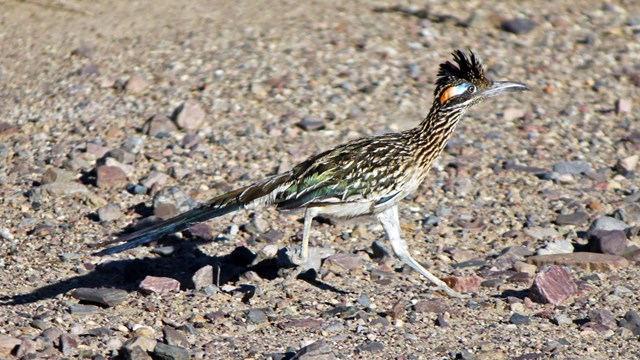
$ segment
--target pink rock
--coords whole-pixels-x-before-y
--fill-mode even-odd
[[[160,293],[160,294],[172,292],[176,292],[180,290],[180,283],[176,279],[165,277],[160,277],[148,276],[140,283],[139,288],[142,292],[151,293]]]
[[[184,103],[177,108],[174,113],[175,122],[181,129],[190,130],[196,130],[200,128],[203,123],[205,119],[206,113],[202,108],[199,103],[189,100]]]
[[[109,166],[103,165],[96,168],[96,185],[100,188],[111,188],[124,185],[127,183],[127,176],[125,172],[121,169],[114,166]]]
[[[8,355],[12,353],[15,349],[17,346],[21,344],[21,340],[14,337],[8,335],[0,334],[0,355]]]
[[[480,285],[482,281],[482,278],[478,276],[473,275],[471,276],[452,276],[442,279],[446,283],[454,290],[461,293],[467,293],[475,291]]]
[[[213,267],[210,265],[206,265],[195,272],[193,276],[192,275],[192,280],[194,284],[194,289],[198,290],[212,284],[213,282]]]
[[[345,271],[349,271],[361,268],[363,264],[363,258],[358,254],[340,253],[328,257],[324,262],[323,266],[337,273]]]
[[[555,265],[550,265],[542,269],[535,277],[533,285],[529,290],[531,299],[540,303],[549,303],[555,305],[559,304],[573,295],[577,292],[578,288],[567,269],[561,266]]]
[[[140,75],[133,75],[126,81],[125,89],[127,93],[136,94],[143,93],[149,86],[149,82]]]

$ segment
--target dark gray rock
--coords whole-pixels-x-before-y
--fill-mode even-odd
[[[125,290],[109,288],[77,288],[70,294],[77,299],[94,303],[109,307],[117,305],[123,302],[128,298],[128,294]]]
[[[579,210],[571,214],[561,214],[556,217],[555,223],[559,225],[580,225],[585,223],[589,221],[589,216],[584,210]]]
[[[509,322],[516,325],[528,325],[531,323],[531,319],[527,316],[522,314],[516,313],[514,313],[510,318]]]
[[[588,232],[588,238],[590,250],[594,252],[615,255],[619,255],[623,254],[627,245],[627,238],[625,232],[620,230],[604,231],[606,230],[594,230]]]
[[[157,359],[166,360],[187,360],[190,358],[190,354],[188,350],[182,347],[169,345],[159,342],[158,342],[154,348],[153,353]]]
[[[538,25],[534,21],[529,19],[523,18],[515,18],[517,19],[506,20],[502,22],[501,27],[503,30],[511,33],[520,35],[521,34],[525,34],[530,32]]]

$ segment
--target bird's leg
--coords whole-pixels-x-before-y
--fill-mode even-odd
[[[448,296],[459,298],[468,297],[453,290],[445,283],[427,270],[414,259],[410,255],[407,242],[401,238],[401,232],[397,206],[394,206],[377,215],[378,220],[380,221],[384,228],[388,237],[394,252],[399,257],[401,261],[426,277],[440,290],[444,291]]]
[[[307,262],[309,254],[308,246],[311,228],[313,220],[317,215],[317,211],[313,208],[305,208],[302,242],[300,249],[291,257],[291,262],[298,266],[303,266]]]

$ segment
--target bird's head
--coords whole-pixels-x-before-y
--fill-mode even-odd
[[[442,109],[455,109],[464,110],[490,97],[496,96],[507,92],[516,91],[528,90],[528,88],[524,83],[509,81],[490,81],[486,76],[478,58],[471,50],[468,57],[461,50],[457,50],[452,53],[454,59],[454,63],[448,61],[440,65],[436,84],[434,105]]]

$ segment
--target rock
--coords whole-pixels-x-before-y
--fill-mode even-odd
[[[0,227],[0,239],[6,240],[8,241],[12,241],[14,238],[13,234],[11,232],[8,228],[4,227]]]
[[[454,290],[461,293],[468,293],[473,292],[478,289],[482,281],[482,278],[478,276],[473,275],[471,276],[452,276],[441,279]]]
[[[118,205],[112,203],[108,203],[108,204],[98,209],[97,213],[98,217],[101,222],[109,222],[117,220],[123,216],[122,211]]]
[[[561,214],[556,217],[555,223],[559,225],[580,225],[585,223],[589,221],[589,215],[585,211],[579,210],[571,214]]]
[[[588,252],[577,252],[579,253],[546,255],[540,255],[529,257],[526,261],[539,267],[550,264],[570,266],[573,266],[585,269],[589,271],[611,271],[619,268],[623,268],[629,266],[629,261],[623,257],[615,255],[603,254]]]
[[[120,168],[127,176],[130,176],[134,174],[135,170],[135,168],[131,165],[126,164],[112,157],[107,157],[103,159],[104,163],[100,165],[104,165],[109,166]]]
[[[164,115],[156,114],[147,120],[142,127],[142,131],[150,136],[158,138],[165,138],[176,132],[178,128],[174,122]]]
[[[69,307],[69,313],[73,315],[78,315],[80,316],[94,314],[99,312],[100,308],[99,307],[94,305],[78,304],[74,304]]]
[[[185,347],[185,348],[189,346],[189,342],[185,335],[179,331],[169,326],[166,326],[162,329],[165,341],[169,345],[174,346]]]
[[[111,166],[101,165],[96,168],[96,185],[100,188],[112,188],[126,185],[127,181],[127,176],[125,172],[121,169],[115,166]]]
[[[621,208],[617,209],[614,213],[614,216],[622,221],[626,224],[640,225],[640,203],[636,202],[631,203],[624,203]]]
[[[624,175],[624,174],[629,173],[635,171],[640,158],[640,155],[633,155],[618,160],[615,166],[616,171],[617,170]]]
[[[505,121],[511,121],[524,117],[526,113],[526,110],[521,108],[506,108],[503,113],[503,117]]]
[[[206,114],[199,103],[191,100],[188,100],[175,109],[173,117],[176,123],[180,129],[187,130],[196,130],[200,128],[204,122]]]
[[[577,175],[590,172],[592,171],[592,167],[588,162],[584,161],[577,160],[575,161],[565,161],[557,163],[553,165],[553,171],[561,175],[566,174],[573,175]]]
[[[536,22],[529,19],[523,18],[515,18],[517,19],[506,20],[502,22],[501,27],[504,31],[519,35],[529,33],[537,26]]]
[[[563,313],[554,317],[553,322],[557,325],[561,326],[565,325],[569,325],[573,324],[573,323],[570,317],[567,315]]]
[[[532,275],[528,273],[524,272],[518,272],[509,277],[506,281],[508,283],[518,284],[529,285],[531,281]]]
[[[67,356],[70,356],[76,353],[77,353],[78,345],[78,340],[74,336],[64,333],[60,336],[60,348],[63,354]]]
[[[511,324],[520,325],[528,325],[531,323],[531,319],[527,316],[522,314],[516,313],[515,313],[510,317],[509,321]]]
[[[531,275],[535,275],[537,268],[537,266],[523,262],[524,261],[516,261],[513,266],[514,270],[518,272],[522,272],[527,273]]]
[[[139,346],[134,346],[131,348],[123,348],[121,351],[125,360],[152,360],[152,357],[144,350]]]
[[[590,251],[599,253],[615,255],[622,255],[626,248],[628,242],[624,231],[618,230],[609,231],[601,230],[588,231],[589,245]]]
[[[73,181],[76,177],[75,173],[65,170],[57,168],[48,168],[43,175],[41,181],[42,184],[49,184],[57,182],[64,182]]]
[[[140,284],[139,287],[140,291],[148,293],[158,293],[160,294],[172,292],[176,292],[180,290],[180,282],[174,279],[166,277],[162,277],[146,276]]]
[[[615,110],[617,114],[623,114],[630,113],[632,109],[632,102],[630,99],[626,98],[621,98],[616,101],[615,106]]]
[[[619,220],[612,217],[607,216],[603,216],[598,218],[593,222],[588,230],[589,233],[595,230],[602,230],[607,231],[620,230],[624,231],[628,226],[627,224]]]
[[[561,266],[553,265],[544,267],[535,277],[533,285],[529,290],[530,298],[535,301],[541,303],[549,303],[554,305],[558,305],[568,298],[576,293],[578,289],[576,284],[573,280],[568,270]]]
[[[359,304],[366,308],[368,308],[370,307],[372,303],[368,295],[364,293],[363,293],[358,297],[357,301]]]
[[[612,329],[614,329],[617,325],[616,319],[610,311],[603,309],[597,309],[589,311],[589,317],[591,321],[600,324],[604,325]]]
[[[175,208],[173,215],[184,212],[188,211],[197,206],[197,202],[194,200],[184,191],[178,186],[172,186],[163,188],[154,196],[153,201],[154,213],[156,208],[159,208],[162,204],[166,204],[171,205]]]
[[[434,314],[443,313],[451,313],[452,309],[447,303],[447,302],[442,299],[434,299],[430,300],[426,300],[418,301],[414,306],[414,311],[417,313],[436,313]]]
[[[356,351],[361,352],[378,353],[384,351],[384,345],[380,342],[376,341],[372,341],[367,343],[363,345],[360,345],[356,347]]]
[[[213,267],[210,265],[206,265],[195,272],[192,278],[195,290],[199,290],[205,287],[213,284]]]
[[[541,240],[547,238],[556,238],[560,236],[560,235],[555,229],[551,228],[544,228],[536,226],[524,228],[523,233],[526,235],[531,237],[536,240]]]
[[[7,356],[14,352],[19,345],[21,344],[21,340],[6,334],[0,334],[0,355],[5,355]]]
[[[190,237],[208,241],[213,239],[212,231],[210,227],[207,223],[202,223],[191,226],[188,230],[187,228],[186,234]],[[161,216],[159,213],[157,216]]]
[[[72,195],[79,194],[87,195],[91,193],[87,187],[79,183],[73,182],[57,182],[53,183],[47,184],[37,187],[34,191],[39,195],[36,196],[41,196],[42,194],[46,194],[53,197],[66,196]]]
[[[325,128],[325,123],[324,121],[309,117],[304,117],[302,120],[295,124],[297,125],[297,126],[306,131],[315,131],[320,130]]]
[[[296,352],[292,359],[305,360],[332,360],[337,359],[333,352],[331,345],[327,344],[326,341],[321,339],[300,349],[300,350]]]
[[[141,349],[146,352],[149,352],[153,351],[157,343],[157,340],[144,336],[135,336],[130,339],[123,344],[123,349],[132,349],[137,347]]]
[[[17,358],[24,359],[30,358],[37,353],[37,345],[36,341],[27,339],[25,339],[21,341],[19,346],[15,352],[15,355]]]
[[[260,309],[249,309],[247,312],[247,318],[249,322],[255,324],[259,324],[263,323],[267,321],[267,317],[264,311]]]
[[[140,182],[141,185],[150,189],[153,185],[162,186],[166,183],[169,177],[166,173],[158,171],[152,171],[144,177]]]
[[[308,330],[320,328],[323,326],[323,322],[321,320],[310,318],[304,318],[300,319],[295,319],[287,321],[283,323],[279,324],[279,327],[284,329],[289,328],[304,329],[308,329]]]
[[[262,100],[267,98],[268,94],[269,94],[267,89],[263,84],[258,82],[253,82],[250,86],[251,93],[258,99]]]
[[[640,336],[640,315],[634,310],[630,310],[625,313],[624,318],[620,320],[619,325],[620,327],[625,328],[632,331],[635,336]]]
[[[15,134],[18,130],[18,127],[12,124],[5,122],[0,122],[0,137],[3,137]]]
[[[150,85],[148,81],[139,75],[135,74],[130,77],[127,81],[125,85],[125,89],[127,93],[134,94],[140,94],[146,91]]]
[[[75,298],[79,300],[86,301],[109,307],[117,305],[123,302],[128,298],[128,294],[125,290],[110,288],[77,288],[70,294]]]
[[[362,258],[359,254],[343,253],[337,253],[339,254],[332,255],[326,258],[323,263],[322,267],[327,269],[337,274],[339,274],[353,270],[359,269],[363,266],[364,262]]]
[[[564,240],[558,240],[548,243],[546,247],[542,249],[540,249],[535,253],[538,255],[542,255],[563,254],[572,253],[574,250],[574,248],[570,241]]]

